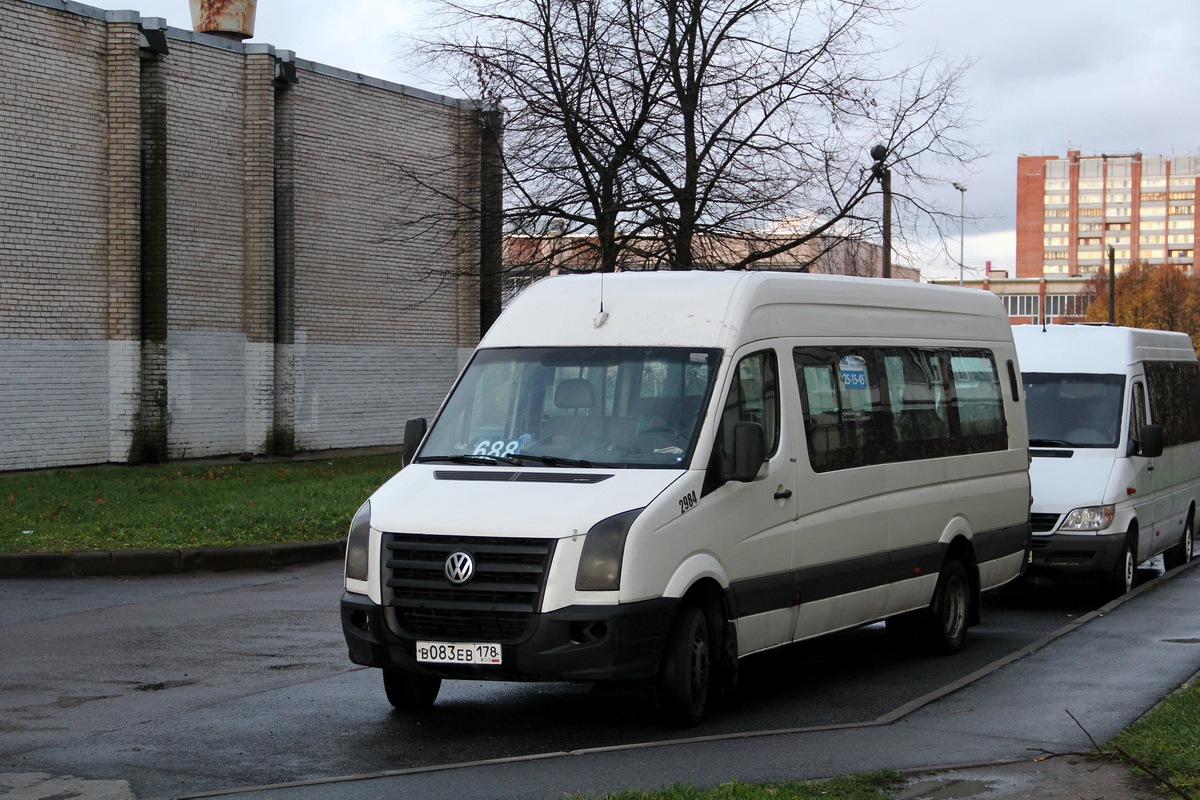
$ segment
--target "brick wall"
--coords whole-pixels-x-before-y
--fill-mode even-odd
[[[479,224],[465,209],[479,206],[478,115],[468,104],[309,63],[266,44],[247,44],[166,28],[167,54],[156,53],[140,33],[159,24],[131,12],[107,12],[57,0],[0,0],[0,45],[7,58],[0,95],[0,325],[0,470],[101,462],[399,443],[408,416],[433,413],[479,334]],[[295,82],[277,78],[294,65]]]

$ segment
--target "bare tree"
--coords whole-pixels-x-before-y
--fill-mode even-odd
[[[460,91],[504,112],[505,233],[534,243],[521,256],[612,271],[626,264],[671,269],[742,267],[770,259],[818,237],[865,238],[879,225],[878,190],[867,154],[873,144],[884,144],[895,184],[916,190],[936,177],[929,170],[936,165],[963,166],[977,154],[963,136],[966,120],[956,93],[965,65],[942,63],[936,56],[899,70],[883,71],[871,33],[896,22],[904,0],[491,0],[479,3],[436,0],[442,24],[422,41],[421,53],[454,71]],[[894,225],[902,232],[942,212],[901,190],[895,194]]]

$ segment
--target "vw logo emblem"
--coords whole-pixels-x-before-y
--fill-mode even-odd
[[[456,551],[448,556],[444,565],[444,574],[451,583],[457,585],[462,585],[468,582],[473,578],[475,571],[475,564],[471,555],[462,551]]]

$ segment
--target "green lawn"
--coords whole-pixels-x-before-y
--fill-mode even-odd
[[[179,464],[144,466],[102,466],[0,474],[0,552],[71,552],[133,548],[175,548],[329,540],[344,537],[353,513],[369,494],[402,466],[400,453],[320,460],[298,460],[279,463]]]
[[[1200,797],[1200,683],[1191,685],[1169,697],[1145,716],[1113,739],[1110,746],[1119,748],[1143,763],[1152,770],[1155,777],[1167,780],[1193,797]]]

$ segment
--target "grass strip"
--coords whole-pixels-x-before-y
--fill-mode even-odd
[[[1200,796],[1200,684],[1193,683],[1174,693],[1111,741],[1109,745],[1119,748],[1154,770],[1156,777],[1165,778],[1194,797]]]
[[[143,466],[102,466],[0,474],[0,552],[15,553],[222,546],[330,540],[344,537],[353,513],[370,494],[401,467],[401,455],[393,454],[270,463],[178,464]]]

